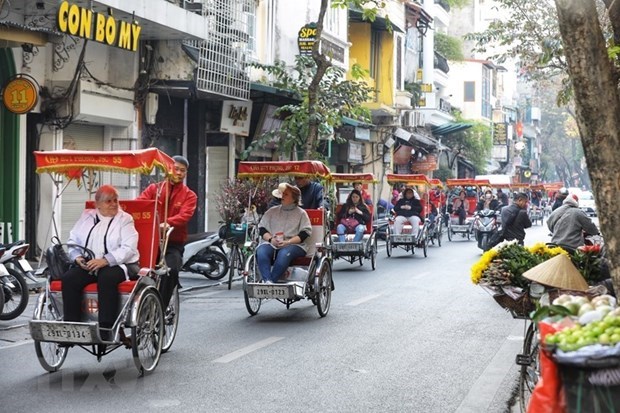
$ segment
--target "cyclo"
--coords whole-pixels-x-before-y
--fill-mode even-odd
[[[131,347],[134,363],[141,375],[154,371],[162,353],[169,350],[176,336],[179,313],[179,289],[174,289],[169,305],[164,311],[159,289],[160,278],[167,275],[168,268],[163,258],[156,264],[158,256],[164,257],[168,236],[173,229],[169,229],[164,235],[160,234],[159,223],[165,222],[166,216],[158,216],[157,200],[164,194],[158,193],[156,200],[119,200],[120,207],[133,216],[136,229],[139,233],[138,248],[140,255],[140,268],[137,280],[125,280],[118,285],[119,301],[119,314],[112,328],[109,341],[103,340],[99,330],[97,284],[89,284],[83,289],[82,318],[80,322],[63,322],[62,274],[49,272],[45,290],[38,297],[29,327],[39,362],[46,371],[55,372],[61,367],[65,360],[70,347],[77,346],[97,357],[98,362],[104,356],[122,346]],[[155,148],[145,150],[96,152],[71,150],[34,152],[38,173],[48,173],[56,185],[57,194],[54,200],[53,211],[63,192],[71,182],[84,178],[90,195],[97,180],[97,172],[110,172],[150,174],[156,167],[162,172],[165,179],[169,179],[174,166],[172,158]],[[131,344],[122,341],[125,327],[131,330]],[[94,208],[94,201],[86,201],[86,208]],[[51,221],[58,236],[53,212]],[[83,254],[88,254],[89,250],[83,248]],[[66,178],[64,185],[61,176]]]
[[[363,266],[363,259],[370,259],[372,271],[376,269],[377,243],[376,229],[371,218],[370,222],[366,222],[366,228],[363,239],[358,242],[351,241],[339,242],[337,236],[332,233],[332,253],[334,259],[342,258],[352,264],[357,261]],[[353,183],[357,182],[368,183],[373,183],[377,181],[372,173],[331,173],[333,183]],[[343,205],[339,204],[335,210],[335,217],[337,217]],[[372,205],[367,205],[371,216],[374,217],[374,209]]]
[[[438,205],[436,205],[437,211],[437,215],[435,218],[434,222],[430,225],[428,233],[429,240],[433,246],[436,240],[438,246],[441,247],[442,237],[443,236],[446,208],[447,205],[445,200],[445,196],[442,192],[438,200]],[[443,183],[438,178],[434,178],[429,180],[430,184],[434,187],[443,190],[444,188]],[[429,207],[431,207],[430,203],[432,203],[429,192],[428,199]]]
[[[394,217],[390,218],[388,228],[386,239],[386,251],[389,258],[392,254],[392,248],[399,247],[408,252],[415,253],[414,247],[423,249],[424,257],[427,257],[427,252],[429,237],[428,233],[430,224],[428,213],[430,213],[430,206],[428,203],[428,196],[423,196],[420,201],[422,204],[423,209],[420,215],[424,218],[420,222],[420,226],[417,237],[414,237],[411,224],[406,223],[403,228],[403,233],[399,234],[394,234]],[[386,174],[388,184],[392,185],[401,183],[410,186],[416,186],[424,189],[424,194],[427,194],[430,188],[430,183],[427,177],[422,174]]]
[[[306,256],[294,260],[282,278],[273,284],[263,283],[257,267],[256,250],[246,259],[243,275],[243,283],[244,299],[247,311],[252,316],[258,313],[263,300],[274,299],[286,305],[287,309],[294,303],[303,299],[311,300],[317,308],[319,314],[322,318],[327,315],[331,302],[331,293],[333,289],[331,248],[329,244],[328,211],[322,207],[321,209],[306,209],[312,225],[311,248]],[[288,177],[303,176],[313,178],[319,178],[328,183],[331,179],[331,174],[329,168],[319,161],[270,161],[266,162],[239,162],[238,177],[259,181],[264,178],[290,176]]]
[[[448,222],[447,233],[449,241],[452,241],[455,234],[461,234],[464,239],[470,240],[473,233],[474,214],[479,200],[479,191],[482,186],[490,187],[490,182],[486,180],[466,178],[461,178],[457,179],[447,179],[447,187],[452,190],[459,188],[467,192],[465,199],[467,203],[466,216],[465,220],[463,224],[459,224],[459,217],[455,215],[455,211],[450,211]],[[460,195],[452,193],[449,197],[449,206],[451,206],[454,199]]]

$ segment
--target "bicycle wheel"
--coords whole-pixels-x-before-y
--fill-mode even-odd
[[[151,373],[156,367],[159,361],[161,354],[164,336],[165,327],[161,299],[154,291],[146,291],[139,302],[137,312],[137,325],[131,329],[133,341],[132,350],[134,364],[142,377],[145,373]]]
[[[35,340],[34,343],[36,354],[39,362],[44,369],[49,372],[54,372],[58,371],[64,362],[67,356],[68,350],[68,346],[60,346],[59,343],[53,342],[44,342]],[[61,319],[61,315],[59,314],[55,305],[50,301],[44,299],[42,304],[40,318],[37,319],[55,321]]]
[[[443,232],[443,223],[441,219],[440,219],[436,227],[436,239],[439,247],[441,247],[442,236]]]
[[[9,275],[4,277],[0,284],[2,286],[4,295],[4,303],[1,309],[0,320],[10,320],[14,319],[23,313],[28,303],[29,297],[29,293],[27,283],[23,275],[19,272],[11,268],[7,268]]]
[[[175,286],[173,293],[168,306],[166,309],[164,316],[164,334],[162,348],[162,353],[168,352],[176,336],[178,326],[180,307],[180,300],[178,288]]]
[[[237,270],[237,261],[239,260],[240,252],[238,246],[234,243],[231,248],[229,259],[229,270],[228,289],[230,290],[232,285],[232,281],[234,277],[234,275]]]
[[[523,349],[524,363],[521,363],[521,371],[519,381],[519,395],[521,412],[526,413],[533,389],[538,381],[540,375],[539,356],[538,358],[539,346],[537,333],[538,333],[535,327],[535,323],[531,322],[529,326],[525,337]]]

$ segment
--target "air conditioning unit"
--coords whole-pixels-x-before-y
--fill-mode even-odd
[[[401,122],[402,126],[407,127],[412,127],[417,126],[414,124],[416,112],[412,111],[403,111],[402,113]]]
[[[426,123],[425,116],[422,112],[414,112],[414,122],[413,126],[420,127],[424,127]]]

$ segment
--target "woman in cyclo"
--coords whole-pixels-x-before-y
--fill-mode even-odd
[[[345,242],[345,234],[355,234],[353,241],[357,242],[361,241],[366,230],[366,223],[371,220],[371,215],[369,210],[362,200],[362,195],[360,191],[354,188],[349,195],[345,203],[340,210],[337,219],[338,224],[336,229],[339,242]]]
[[[417,237],[421,220],[419,215],[421,214],[423,208],[420,200],[415,198],[413,188],[407,187],[403,192],[403,196],[396,204],[393,211],[396,213],[396,217],[394,221],[394,235],[401,235],[404,225],[408,222],[412,225],[412,236]]]
[[[466,198],[466,190],[460,190],[458,198],[453,199],[453,206],[452,210],[453,215],[458,216],[458,225],[464,225],[466,219],[467,213],[469,210],[469,202]]]
[[[90,249],[95,257],[87,261],[82,255],[82,250],[75,247],[69,248],[69,256],[75,263],[62,277],[62,290],[64,321],[81,321],[82,291],[89,284],[97,283],[99,324],[102,340],[111,341],[110,330],[116,321],[119,304],[118,284],[128,279],[136,279],[139,270],[138,235],[132,216],[119,208],[118,191],[111,185],[102,185],[95,194],[95,209],[86,209],[70,232],[68,244],[76,244]]]
[[[310,220],[305,210],[300,207],[301,191],[297,187],[287,184],[280,184],[279,188],[281,199],[281,204],[268,209],[263,216],[259,224],[259,231],[262,241],[258,247],[256,252],[257,266],[262,279],[266,283],[273,283],[280,279],[295,258],[302,257],[306,255],[310,245],[312,228]]]

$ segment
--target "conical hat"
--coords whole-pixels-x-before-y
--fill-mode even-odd
[[[579,271],[565,254],[560,254],[532,268],[524,273],[523,277],[541,284],[566,290],[581,291],[586,291],[588,288],[588,284]]]

